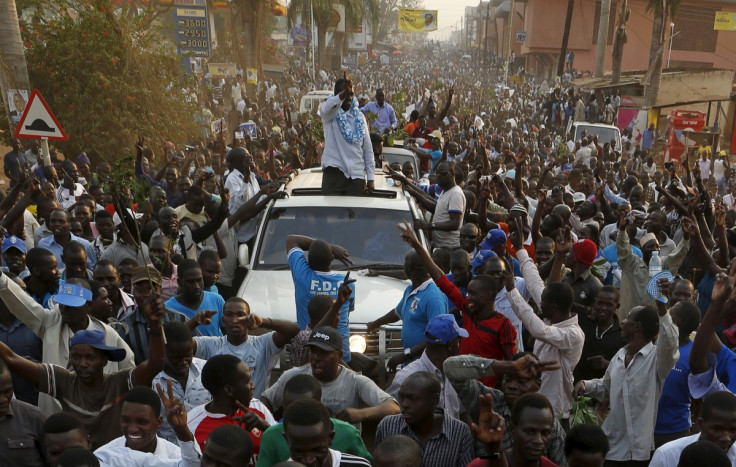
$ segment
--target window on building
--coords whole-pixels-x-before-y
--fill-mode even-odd
[[[611,4],[609,17],[608,34],[607,45],[612,45],[614,36],[616,21],[618,13],[618,7],[617,2],[611,0]],[[599,0],[596,3],[593,27],[592,44],[597,46],[601,13],[601,1]]]
[[[715,13],[721,9],[706,6],[688,5],[682,5],[678,8],[676,16],[673,21],[675,25],[674,35],[672,41],[672,49],[675,50],[705,52],[715,52],[718,39],[718,31],[714,30]],[[669,30],[666,37],[669,40]]]

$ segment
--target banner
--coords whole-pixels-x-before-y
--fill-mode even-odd
[[[438,11],[436,10],[418,10],[399,8],[399,30],[406,32],[427,32],[436,31],[438,27],[437,15]]]
[[[210,75],[214,78],[235,78],[237,74],[237,69],[235,64],[225,63],[208,63],[208,68]]]
[[[717,11],[715,14],[714,30],[735,31],[736,29],[736,12],[731,12]]]

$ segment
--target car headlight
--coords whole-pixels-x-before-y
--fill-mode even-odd
[[[349,345],[350,351],[362,354],[366,351],[367,345],[366,339],[361,335],[351,335],[349,338]]]

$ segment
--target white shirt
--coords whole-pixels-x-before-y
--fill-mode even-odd
[[[340,169],[346,178],[374,180],[375,163],[368,125],[363,114],[359,113],[359,118],[362,122],[364,135],[362,142],[358,143],[349,143],[342,135],[337,119],[337,115],[343,102],[338,94],[327,99],[320,105],[320,112],[324,130],[325,143],[322,158],[322,167],[334,167]],[[348,123],[352,130],[356,131],[354,119],[349,116]]]
[[[698,163],[701,172],[701,176],[704,180],[709,178],[711,163],[710,159],[702,160],[704,159],[698,159],[697,163]]]
[[[517,289],[505,293],[511,303],[513,311],[517,314],[529,332],[536,340],[533,353],[542,361],[556,360],[561,366],[560,371],[546,372],[542,374],[539,392],[547,397],[552,405],[556,418],[569,418],[573,400],[572,396],[573,388],[573,370],[580,359],[582,353],[585,336],[578,323],[577,314],[568,319],[551,325],[539,318]]]
[[[654,428],[656,421],[658,404],[665,379],[679,358],[678,329],[673,323],[671,317],[668,313],[659,318],[659,333],[657,345],[649,343],[636,353],[627,367],[625,361],[628,345],[619,350],[611,360],[603,378],[585,381],[585,394],[601,401],[609,397],[611,410],[602,427],[610,443],[610,449],[605,459],[615,461],[638,460],[647,460],[654,448]]]
[[[95,456],[100,460],[100,466],[117,467],[131,467],[135,466],[156,467],[192,467],[200,465],[201,457],[196,448],[194,441],[186,442],[181,442],[181,447],[169,442],[157,436],[157,445],[154,453],[147,453],[133,450],[127,447],[125,437],[121,436],[94,451]]]
[[[522,335],[522,321],[513,311],[511,303],[506,296],[506,290],[501,290],[496,294],[494,307],[495,311],[499,312],[506,316],[515,328],[517,337],[516,341],[517,343],[516,347],[518,352],[523,352],[524,350]],[[528,301],[531,297],[531,295],[527,290],[525,280],[519,277],[515,277],[515,286],[523,298]]]
[[[256,177],[255,173],[251,172],[247,182],[244,176],[238,169],[234,169],[228,175],[225,184],[225,188],[229,190],[231,196],[229,204],[229,210],[230,214],[234,214],[239,208],[260,191],[260,187]],[[254,218],[246,222],[240,224],[238,235],[239,242],[246,242],[250,240],[255,233],[258,217]]]
[[[682,451],[688,446],[700,440],[701,433],[699,433],[685,437],[666,443],[656,450],[648,467],[669,467],[677,465]],[[732,465],[736,467],[736,443],[731,445],[727,455]]]
[[[73,192],[62,185],[57,189],[56,194],[56,198],[62,209],[66,210],[68,209],[77,202],[78,202],[81,195],[86,193],[86,191],[82,185],[76,182],[75,187]]]

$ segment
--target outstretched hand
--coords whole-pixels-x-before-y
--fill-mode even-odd
[[[421,245],[417,237],[411,224],[407,221],[403,220],[401,224],[397,224],[397,226],[401,232],[401,238],[413,248],[415,248]]]
[[[561,368],[557,361],[540,361],[535,357],[531,355],[527,355],[512,362],[513,372],[522,378],[535,378],[543,372],[558,370]]]

